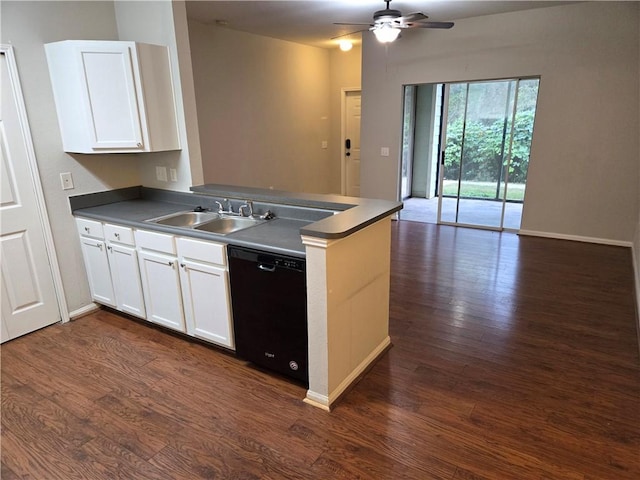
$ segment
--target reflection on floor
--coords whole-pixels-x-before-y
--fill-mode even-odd
[[[458,223],[494,227],[499,227],[502,213],[502,201],[460,199],[458,218]],[[428,223],[437,223],[438,198],[427,199],[421,198],[409,198],[404,201],[404,208],[400,212],[400,219]],[[504,228],[519,230],[522,212],[522,204],[508,202],[505,207]],[[456,198],[444,198],[443,201],[441,218],[443,222],[456,222]]]

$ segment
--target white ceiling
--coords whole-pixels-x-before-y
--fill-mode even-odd
[[[338,44],[330,38],[362,29],[368,28],[332,25],[336,22],[368,23],[372,21],[373,13],[386,7],[383,0],[326,0],[244,1],[192,0],[187,2],[187,14],[190,19],[209,24],[226,22],[226,27],[237,30],[318,47],[331,48]],[[399,10],[404,14],[419,12],[426,14],[432,21],[453,21],[464,18],[536,8],[540,8],[574,2],[544,1],[472,1],[450,0],[445,1],[429,0],[392,0],[390,8]],[[350,39],[358,41],[359,35],[354,35]]]

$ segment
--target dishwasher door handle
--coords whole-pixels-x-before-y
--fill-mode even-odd
[[[276,268],[275,265],[271,265],[265,264],[260,263],[259,265],[258,263],[258,268],[263,271],[268,272],[274,272]]]

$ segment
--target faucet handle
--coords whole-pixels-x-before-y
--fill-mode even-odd
[[[253,210],[253,202],[250,200],[246,200],[244,204],[243,205],[239,207],[239,213],[241,216],[246,216],[252,218],[253,218],[254,215]],[[244,210],[248,209],[249,214],[245,215]]]

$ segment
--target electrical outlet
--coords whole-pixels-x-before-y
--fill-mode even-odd
[[[156,177],[158,181],[167,182],[167,171],[166,167],[162,166],[156,166]]]
[[[73,179],[72,180],[72,175],[69,171],[64,173],[60,173],[60,177],[63,191],[64,190],[69,190],[74,188]]]
[[[169,171],[170,177],[170,181],[173,182],[178,182],[177,169],[173,168],[170,168]]]
[[[327,149],[328,147],[328,142],[327,140],[323,140],[322,142],[321,140],[321,148],[323,149]]]

